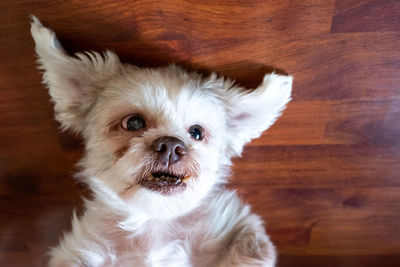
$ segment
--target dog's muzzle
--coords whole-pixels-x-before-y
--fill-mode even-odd
[[[156,160],[158,164],[163,170],[153,172],[142,178],[140,184],[147,189],[164,194],[169,194],[183,191],[187,187],[185,182],[190,176],[174,173],[169,171],[173,165],[181,161],[185,156],[187,152],[185,144],[178,138],[170,136],[163,136],[154,140],[150,149],[156,153]]]

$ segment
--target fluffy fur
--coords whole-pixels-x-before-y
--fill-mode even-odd
[[[93,199],[85,201],[86,210],[82,217],[73,216],[72,231],[65,234],[60,244],[51,251],[50,266],[274,266],[276,259],[275,249],[267,235],[260,217],[251,213],[249,206],[242,203],[234,192],[225,189],[232,157],[240,155],[244,145],[272,125],[290,100],[292,77],[268,73],[259,87],[253,90],[246,90],[234,84],[231,80],[212,74],[206,77],[194,72],[187,72],[174,65],[162,68],[147,69],[121,63],[116,55],[108,50],[102,54],[95,52],[78,53],[73,57],[66,54],[56,38],[53,31],[45,27],[33,16],[31,32],[36,44],[39,66],[44,71],[43,80],[55,105],[55,115],[64,130],[68,129],[82,135],[85,141],[85,155],[78,165],[83,169],[79,175],[90,187],[93,192]],[[186,190],[169,194],[164,194],[141,186],[140,181],[151,173],[164,168],[157,161],[153,152],[150,148],[153,141],[162,136],[172,136],[182,140],[188,150],[183,160],[168,167],[167,172],[184,174],[190,178],[185,181]],[[146,122],[146,128],[136,131],[127,131],[121,127],[121,121],[130,114],[140,114]],[[204,129],[204,140],[195,140],[188,132],[192,125],[201,125]]]

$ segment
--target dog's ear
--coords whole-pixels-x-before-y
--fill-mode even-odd
[[[240,89],[233,87],[226,90],[226,100],[227,106],[229,138],[229,153],[235,157],[241,154],[243,146],[252,139],[258,137],[275,122],[291,99],[292,77],[272,73],[265,76],[261,85],[253,91]]]
[[[120,71],[121,64],[118,58],[114,53],[107,51],[102,55],[95,52],[78,53],[73,57],[69,56],[63,49],[52,30],[44,27],[36,17],[32,16],[31,33],[36,45],[36,51],[38,58],[39,68],[44,70],[43,81],[49,89],[49,93],[55,105],[54,109],[56,118],[61,124],[64,129],[70,129],[79,134],[83,130],[87,114],[92,107],[102,83]]]

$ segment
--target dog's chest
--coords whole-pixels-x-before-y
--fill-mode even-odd
[[[99,253],[106,256],[101,266],[155,266],[214,266],[234,235],[233,224],[240,210],[239,203],[233,194],[223,194],[214,200],[208,201],[206,205],[200,206],[189,214],[175,219],[166,221],[160,220],[151,220],[139,225],[135,225],[134,231],[129,231],[120,227],[121,218],[115,218],[107,221],[98,231],[96,236],[102,237],[96,242],[105,241],[104,250]],[[101,216],[109,218],[109,216]]]
[[[114,248],[114,255],[111,255],[104,266],[155,266],[190,266],[190,256],[195,249],[190,241],[185,231],[179,231],[174,227],[169,227],[164,224],[157,225],[152,223],[152,225],[146,227],[142,234],[132,237],[123,231],[114,231],[108,234],[108,242],[112,243]]]

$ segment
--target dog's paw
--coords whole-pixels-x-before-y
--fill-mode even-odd
[[[232,243],[223,260],[220,265],[221,267],[234,266],[254,266],[271,267],[275,266],[276,258],[276,254],[275,249],[273,245],[269,239],[267,235],[262,232],[248,232],[241,235]]]

